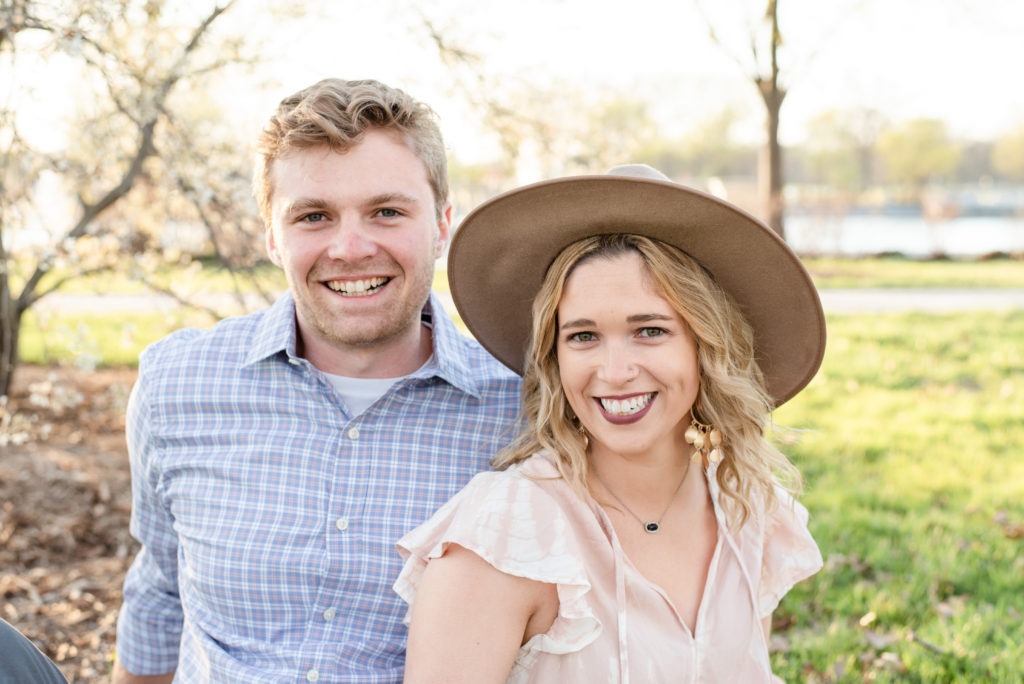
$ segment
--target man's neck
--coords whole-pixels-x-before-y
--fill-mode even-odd
[[[348,345],[344,347],[329,344],[322,340],[311,340],[302,344],[298,353],[319,369],[330,374],[354,378],[395,378],[413,373],[424,365],[434,351],[431,328],[420,322],[402,335],[391,340],[379,341],[371,345]]]

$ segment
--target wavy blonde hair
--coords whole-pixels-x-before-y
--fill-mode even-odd
[[[553,454],[560,476],[579,490],[587,490],[587,448],[578,428],[578,423],[561,386],[557,354],[558,308],[569,276],[583,262],[637,252],[653,285],[689,326],[698,344],[699,390],[692,412],[697,421],[715,426],[723,433],[725,457],[717,469],[717,479],[724,497],[723,504],[731,527],[738,528],[758,509],[757,502],[770,506],[775,503],[775,485],[781,484],[795,495],[802,484],[796,467],[764,437],[772,406],[756,357],[753,332],[737,305],[697,261],[677,248],[647,237],[629,234],[613,234],[588,237],[565,247],[551,265],[533,303],[533,325],[523,381],[521,410],[524,428],[517,440],[493,458],[492,465],[500,470],[523,461],[542,449]]]

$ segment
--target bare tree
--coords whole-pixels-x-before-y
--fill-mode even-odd
[[[754,82],[765,106],[766,116],[766,141],[765,150],[762,160],[762,171],[759,175],[768,223],[781,237],[785,239],[784,218],[784,205],[783,150],[779,140],[779,126],[781,109],[787,92],[780,82],[778,52],[782,40],[778,19],[778,0],[768,0],[764,17],[769,36],[767,43],[768,54],[767,69],[763,72],[755,75]],[[757,42],[753,41],[756,56]]]
[[[88,3],[46,3],[35,0],[0,0],[0,71],[14,83],[22,62],[33,59],[60,59],[74,66],[81,80],[76,86],[78,130],[61,150],[44,149],[28,140],[17,112],[25,92],[12,87],[0,107],[0,255],[0,395],[8,394],[19,359],[19,340],[24,313],[72,280],[123,267],[129,255],[144,253],[160,230],[160,220],[152,216],[152,206],[174,193],[177,202],[192,203],[192,212],[209,226],[223,222],[216,213],[220,192],[204,186],[213,175],[208,168],[202,180],[196,176],[204,165],[186,161],[199,155],[192,131],[179,121],[172,95],[227,67],[244,62],[241,38],[219,36],[215,46],[209,46],[215,25],[236,0],[219,0],[200,10],[167,0],[94,0]],[[45,179],[55,179],[75,197],[72,210],[39,226],[40,189]],[[223,241],[212,240],[219,253],[227,249]],[[149,208],[151,228],[146,230],[145,210]],[[236,180],[235,186],[247,187],[247,182]]]
[[[779,139],[780,112],[788,90],[782,83],[779,53],[783,40],[779,24],[779,0],[765,0],[764,10],[758,22],[751,27],[749,38],[749,58],[741,58],[731,51],[731,46],[726,44],[699,1],[695,3],[705,19],[712,41],[728,53],[746,73],[757,89],[765,108],[765,141],[758,174],[763,214],[766,221],[781,237],[785,238],[784,217],[784,202],[783,149]]]

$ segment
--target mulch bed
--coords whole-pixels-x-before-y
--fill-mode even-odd
[[[113,659],[116,617],[120,606],[122,579],[138,547],[128,532],[130,504],[130,477],[124,438],[124,406],[135,375],[135,369],[105,369],[47,368],[27,366],[18,369],[7,405],[0,404],[0,614],[52,658],[72,684],[107,681]]]

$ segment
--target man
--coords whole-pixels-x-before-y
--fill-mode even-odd
[[[400,682],[405,648],[404,605],[391,589],[401,564],[394,543],[458,490],[510,436],[518,404],[518,378],[457,331],[430,290],[435,262],[449,238],[451,216],[443,141],[431,111],[404,93],[377,82],[328,79],[283,100],[260,139],[254,190],[265,222],[268,255],[285,273],[289,291],[268,310],[222,322],[209,331],[182,330],[144,351],[128,411],[127,432],[133,479],[132,531],[143,547],[125,579],[114,682],[329,682]]]

